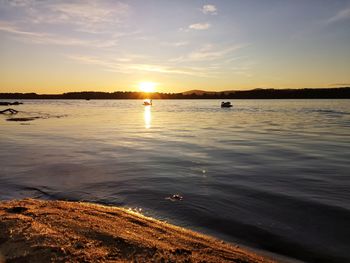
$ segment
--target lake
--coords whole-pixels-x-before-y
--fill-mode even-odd
[[[127,207],[147,215],[223,239],[308,262],[350,262],[350,100],[232,100],[233,108],[221,109],[219,100],[153,100],[153,106],[143,106],[141,100],[25,100],[23,105],[11,106],[21,112],[15,117],[41,117],[29,122],[6,122],[8,116],[0,115],[0,199],[5,200],[29,197],[47,199],[80,200]],[[176,193],[184,199],[171,198]]]

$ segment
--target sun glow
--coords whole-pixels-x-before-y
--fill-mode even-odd
[[[139,89],[143,92],[150,93],[150,92],[154,92],[157,85],[156,83],[152,82],[140,82],[138,85]]]

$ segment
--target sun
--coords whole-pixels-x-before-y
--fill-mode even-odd
[[[138,85],[139,89],[143,92],[149,93],[154,92],[157,85],[156,83],[152,82],[140,82]]]

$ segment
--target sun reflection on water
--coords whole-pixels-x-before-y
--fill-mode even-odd
[[[152,118],[151,113],[151,106],[145,106],[144,109],[144,116],[145,128],[147,129],[151,128],[151,122]]]

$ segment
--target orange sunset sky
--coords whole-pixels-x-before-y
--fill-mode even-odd
[[[1,0],[0,5],[0,92],[31,92],[52,94],[73,91],[133,91],[142,89],[149,84],[148,90],[163,92],[179,92],[195,89],[215,91],[238,89],[273,88],[330,87],[350,85],[350,2],[318,0],[302,1],[243,1],[219,0],[215,1],[189,0],[172,1],[168,0],[135,0],[69,1]]]

